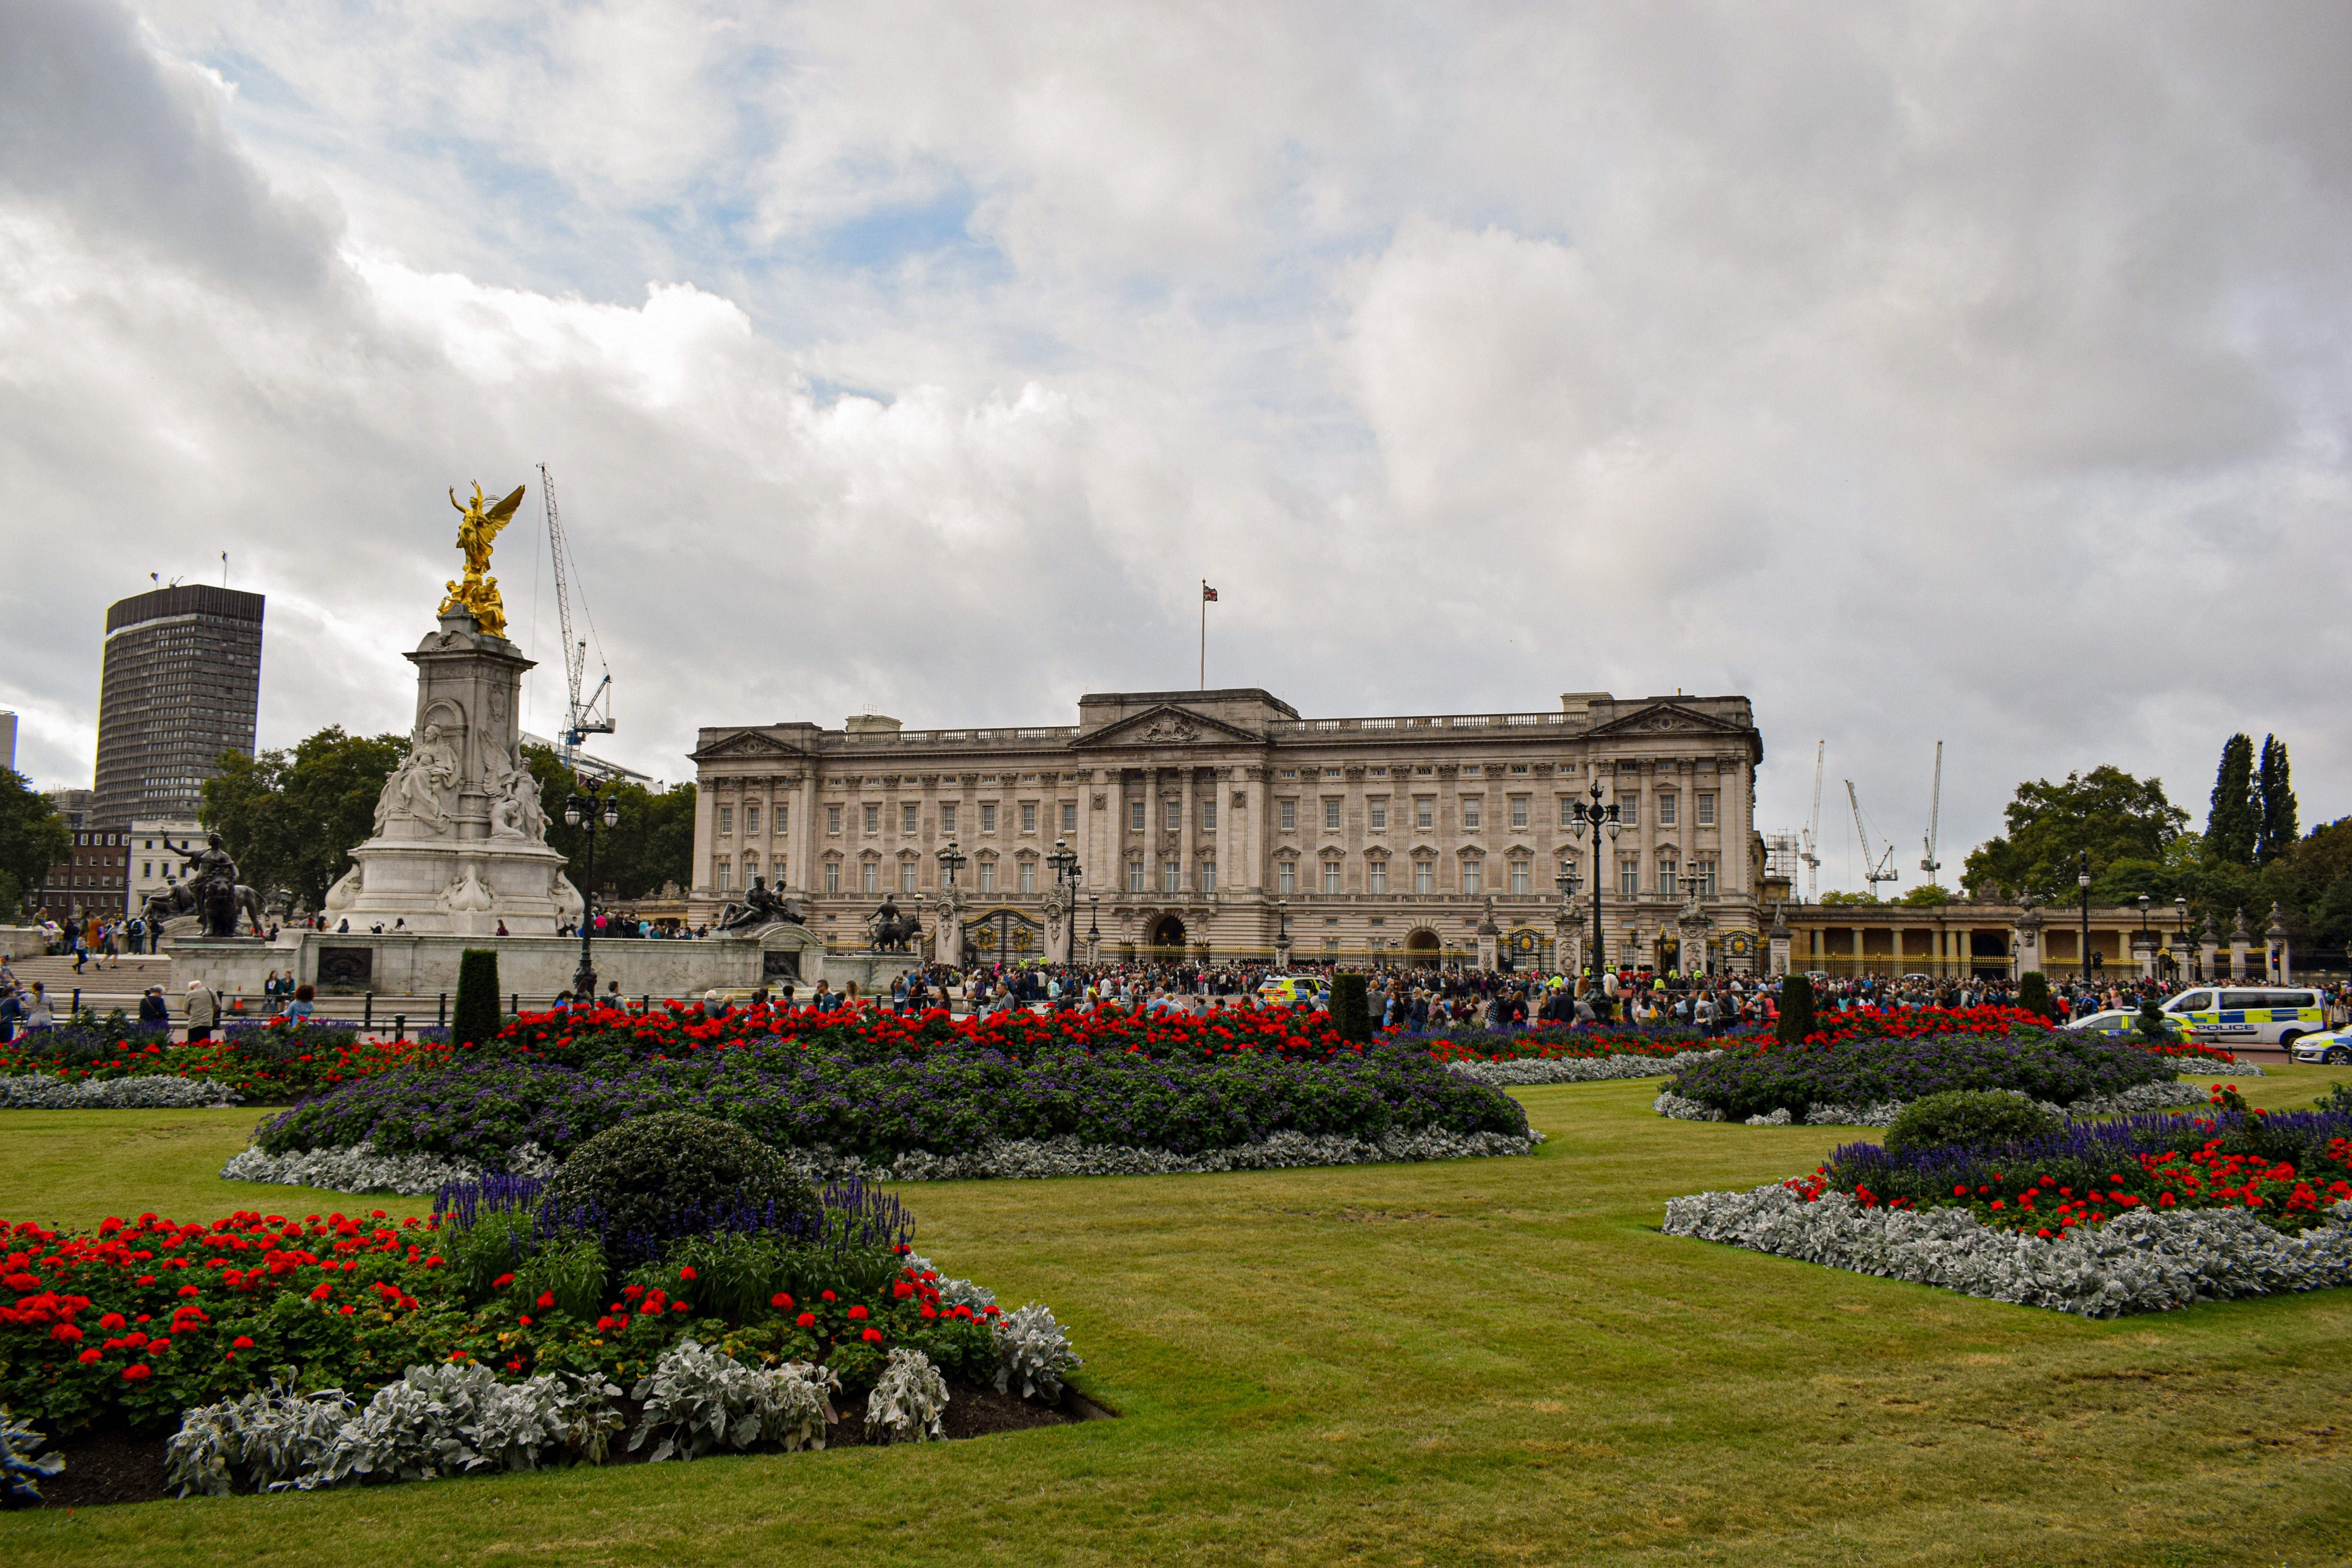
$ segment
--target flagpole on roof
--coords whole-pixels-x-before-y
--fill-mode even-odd
[[[1204,578],[1202,582],[1200,650],[1200,689],[1205,692],[1205,607],[1209,598],[1208,585]]]

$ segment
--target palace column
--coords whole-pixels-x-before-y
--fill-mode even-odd
[[[1197,839],[1197,768],[1188,763],[1181,772],[1181,826],[1179,837],[1179,886],[1187,892],[1198,894],[1199,887],[1195,853]]]

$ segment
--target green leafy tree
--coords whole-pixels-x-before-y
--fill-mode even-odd
[[[1951,903],[1953,897],[1951,891],[1934,882],[1909,889],[1897,901],[1900,905],[1909,907],[1933,907]]]
[[[2298,836],[2297,805],[2292,786],[2287,745],[2267,734],[2262,749],[2258,784],[2259,834],[2252,857],[2257,865],[2267,866],[2294,851]]]
[[[359,738],[331,725],[305,739],[289,751],[275,750],[250,756],[233,751],[220,756],[216,776],[205,782],[201,818],[208,828],[219,832],[245,882],[266,893],[283,888],[295,893],[313,910],[322,909],[327,889],[350,866],[350,850],[373,835],[374,807],[385,781],[407,752],[408,738],[394,734]]]
[[[499,1005],[498,955],[495,950],[468,950],[461,952],[457,988],[451,1019],[450,1040],[454,1045],[471,1046],[495,1040],[503,1022]]]
[[[695,797],[695,785],[682,783],[657,793],[633,784],[608,792],[619,806],[619,824],[612,829],[599,828],[596,838],[594,880],[598,889],[610,888],[622,899],[636,899],[657,893],[666,882],[690,885]],[[584,889],[588,835],[562,821],[564,801],[576,785],[551,748],[526,746],[525,759],[539,784],[542,806],[549,818],[547,843],[568,858],[572,883]]]
[[[1885,905],[1886,900],[1868,893],[1861,892],[1849,892],[1834,889],[1821,896],[1820,903],[1824,906],[1854,906],[1875,907]]]
[[[2224,863],[2249,866],[2253,865],[2260,822],[2253,795],[2253,747],[2250,736],[2242,732],[2233,735],[2224,743],[2210,803],[2208,825],[2204,837],[2206,848],[2213,858]]]
[[[50,868],[66,858],[71,851],[72,834],[47,797],[36,791],[23,775],[0,768],[0,911],[12,915],[21,910],[28,889],[41,884]]]
[[[2129,859],[2160,864],[2187,821],[2187,814],[2168,801],[2160,779],[2141,780],[2110,764],[2075,773],[2058,783],[2042,780],[2022,783],[2004,814],[2008,835],[1990,840],[1968,856],[1963,880],[1971,888],[1996,886],[2012,894],[2028,889],[2044,898],[2073,899],[2079,856],[2088,855],[2094,879],[2112,862]]]
[[[1797,1045],[1816,1029],[1816,1007],[1811,980],[1804,974],[1790,974],[1782,980],[1776,1037],[1784,1044]]]
[[[2055,1006],[2046,977],[2042,971],[2029,971],[2021,975],[2017,1005],[2025,1011],[2041,1016],[2055,1017]]]

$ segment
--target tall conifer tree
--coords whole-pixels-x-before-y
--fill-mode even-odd
[[[2255,863],[2266,865],[2291,853],[2299,836],[2297,805],[2292,787],[2287,745],[2273,736],[2266,735],[2261,755],[2259,777],[2259,834],[2254,855]]]
[[[2214,858],[2230,864],[2251,865],[2254,860],[2260,824],[2253,794],[2254,753],[2251,737],[2242,732],[2230,737],[2223,747],[2210,805],[2206,847]]]

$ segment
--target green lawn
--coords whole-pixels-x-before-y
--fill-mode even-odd
[[[1080,1382],[1124,1419],[931,1448],[772,1457],[0,1518],[7,1561],[824,1563],[1235,1562],[1512,1563],[2328,1563],[2352,1556],[2352,1290],[2233,1304],[2098,1324],[1658,1236],[1665,1197],[1805,1171],[1848,1132],[1666,1122],[1648,1112],[1654,1080],[1530,1089],[1523,1097],[1550,1141],[1538,1158],[1236,1175],[910,1186],[921,1249],[1009,1298],[1051,1302],[1090,1362]],[[217,1183],[209,1173],[244,1141],[253,1112],[8,1113],[0,1215],[83,1223],[145,1209],[205,1219],[233,1209],[425,1205]],[[2298,1068],[2241,1083],[2258,1105],[2301,1106],[2345,1069]]]

